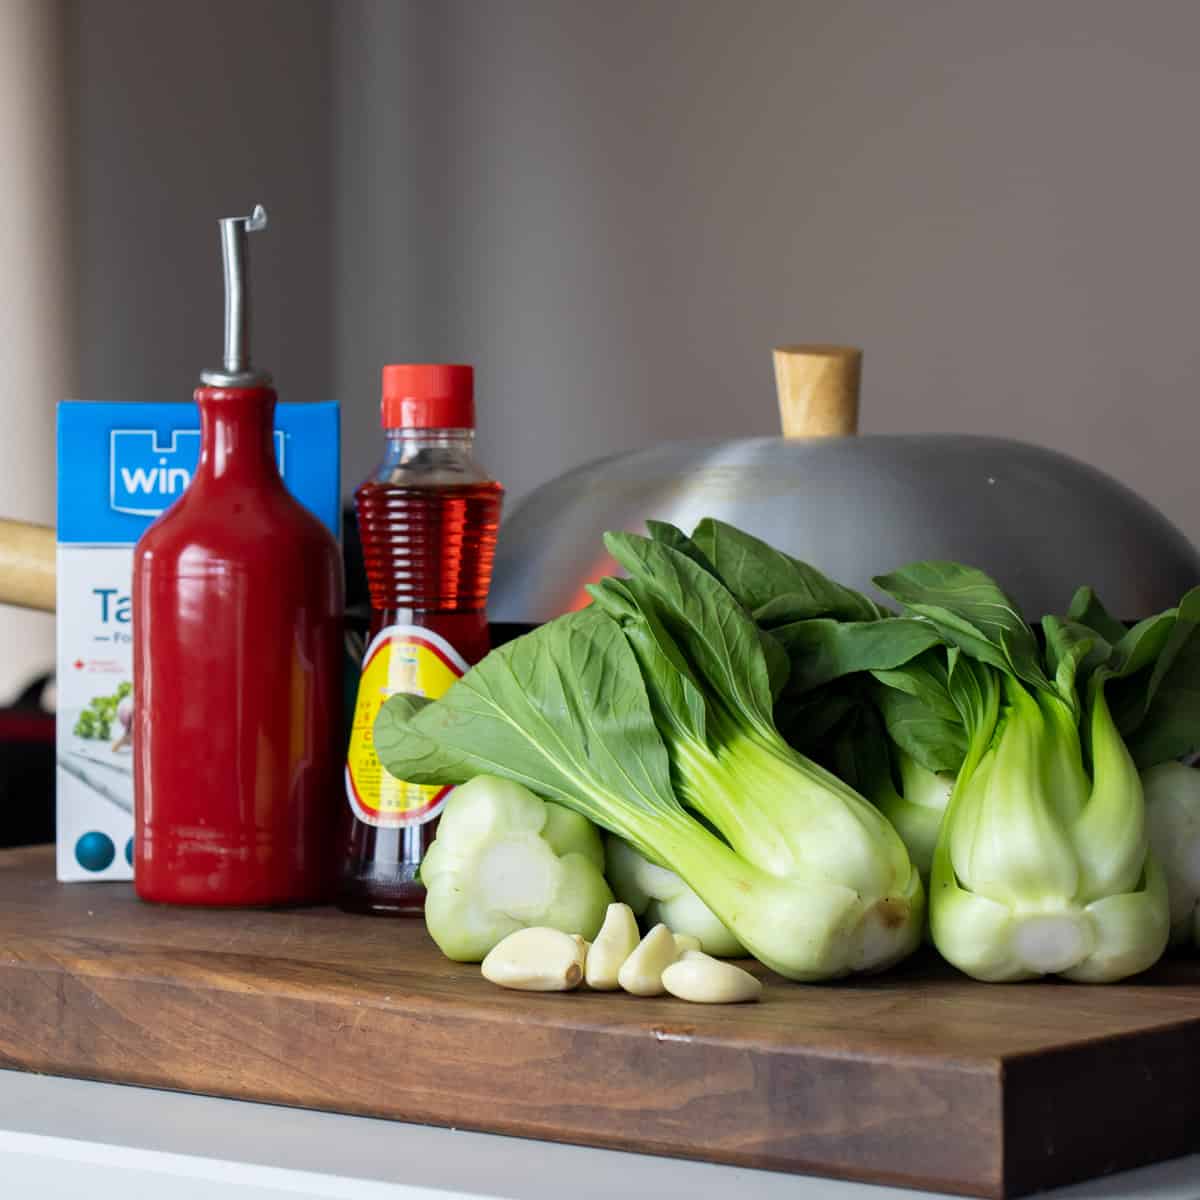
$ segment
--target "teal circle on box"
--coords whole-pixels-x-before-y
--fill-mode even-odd
[[[100,872],[108,868],[115,858],[116,848],[111,838],[99,831],[92,831],[81,836],[75,844],[75,856],[80,865],[87,871]]]
[[[125,847],[125,856],[127,863],[131,866],[133,865],[134,843],[132,835],[128,840]]]

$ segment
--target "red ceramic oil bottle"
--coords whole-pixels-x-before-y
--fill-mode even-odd
[[[346,909],[387,915],[422,913],[425,893],[417,874],[449,790],[418,786],[391,778],[382,768],[373,748],[373,723],[385,697],[401,690],[437,697],[490,649],[486,610],[503,490],[473,458],[474,416],[473,368],[454,364],[397,364],[383,368],[382,424],[387,438],[383,463],[354,495],[372,609],[371,624],[358,692],[345,773],[344,852],[339,903]]]
[[[134,874],[136,891],[144,900],[203,905],[275,905],[328,899],[336,878],[335,834],[341,769],[340,734],[342,571],[338,545],[323,524],[288,493],[277,468],[273,439],[275,394],[267,374],[250,367],[245,266],[246,232],[266,225],[261,207],[252,217],[221,221],[226,279],[226,349],[223,370],[204,372],[195,396],[201,415],[201,447],[198,467],[186,492],[144,534],[135,548],[133,589],[135,800]]]

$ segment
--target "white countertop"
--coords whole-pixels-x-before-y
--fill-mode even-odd
[[[684,1161],[109,1084],[0,1071],[0,1193],[6,1200],[86,1198],[92,1200],[153,1196],[155,1200],[307,1200],[607,1200],[612,1197],[693,1200],[724,1194],[748,1200],[900,1200],[930,1193]],[[1199,1200],[1200,1154],[1047,1193],[1054,1200]]]

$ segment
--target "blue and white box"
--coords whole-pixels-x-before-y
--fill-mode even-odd
[[[199,413],[194,403],[63,402],[58,406],[57,577],[57,877],[62,881],[132,878],[133,794],[133,748],[124,734],[132,686],[131,586],[134,545],[145,529],[180,496],[189,483],[199,455]],[[277,404],[275,420],[276,454],[282,476],[292,494],[340,537],[340,457],[337,403]]]

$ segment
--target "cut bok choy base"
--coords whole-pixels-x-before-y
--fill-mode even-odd
[[[388,699],[375,725],[375,745],[385,769],[415,783],[455,784],[484,773],[510,779],[580,814],[627,842],[648,860],[677,874],[749,953],[790,979],[819,980],[884,967],[906,956],[919,943],[924,913],[924,889],[897,833],[881,814],[852,788],[787,745],[773,724],[773,700],[787,673],[787,657],[713,574],[682,546],[617,534],[610,544],[636,577],[602,585],[599,604],[561,617],[494,651],[434,702],[401,694]]]
[[[590,939],[599,931],[612,894],[603,876],[604,853],[596,827],[575,812],[543,801],[524,787],[505,779],[480,775],[453,791],[441,813],[437,836],[421,866],[421,879],[426,888],[425,917],[428,931],[446,957],[459,961],[481,961],[503,938],[526,927],[545,927]]]

